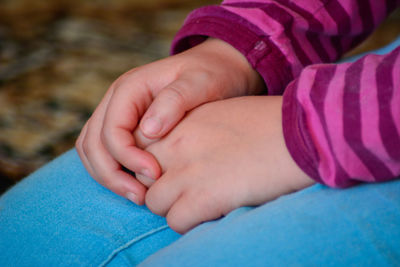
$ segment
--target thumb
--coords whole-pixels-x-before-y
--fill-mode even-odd
[[[140,129],[144,136],[150,139],[155,139],[160,138],[170,131],[184,116],[186,112],[206,102],[212,101],[215,97],[207,91],[212,90],[211,86],[202,86],[205,84],[204,79],[193,79],[193,77],[190,79],[179,78],[161,90],[143,116],[140,125]]]

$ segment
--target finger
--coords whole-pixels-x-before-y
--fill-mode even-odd
[[[144,150],[149,146],[154,143],[158,141],[160,139],[150,139],[146,137],[137,129],[136,129],[133,134],[136,144],[137,147]],[[145,176],[139,173],[135,173],[135,176],[138,181],[139,181],[148,188],[149,188],[154,184],[155,180],[151,178]],[[158,160],[160,159],[158,158],[157,158]]]
[[[224,214],[218,210],[218,203],[214,202],[215,198],[209,195],[193,190],[195,191],[186,192],[179,197],[175,203],[173,203],[167,214],[166,218],[169,226],[175,231],[182,234],[186,232],[203,222],[212,220],[220,218]]]
[[[83,159],[87,158],[90,166],[91,166],[89,173],[101,184],[105,187],[117,194],[127,198],[139,205],[143,205],[146,188],[138,181],[134,177],[123,170],[121,165],[116,161],[112,157],[107,151],[101,143],[98,138],[90,138],[92,131],[97,132],[95,127],[89,127],[88,125],[86,132],[86,139],[82,144],[82,150],[84,151],[84,155]]]
[[[93,179],[95,174],[95,173],[83,150],[83,140],[84,140],[87,133],[87,128],[88,122],[86,122],[82,129],[80,134],[77,139],[75,145],[77,152],[84,166],[91,176]]]
[[[172,205],[179,197],[182,191],[183,185],[179,179],[173,179],[177,176],[168,171],[162,175],[148,190],[145,197],[145,203],[148,208],[154,213],[161,216],[165,216]]]
[[[90,159],[85,151],[88,150],[86,142],[90,139],[98,139],[98,136],[92,136],[88,137],[88,127],[95,127],[97,119],[97,124],[101,124],[101,119],[104,115],[104,112],[113,93],[114,89],[115,82],[114,82],[104,96],[95,110],[92,115],[85,124],[76,142],[76,146],[78,154],[80,157],[82,162],[89,173],[91,177],[98,181],[99,179],[98,175],[93,167],[91,161],[94,159]],[[101,128],[97,127],[96,126],[96,132]]]
[[[100,131],[102,127],[102,123],[106,110],[107,106],[111,99],[115,89],[115,82],[107,92],[93,114],[84,127],[82,132],[77,141],[77,147],[83,163],[93,178],[101,184],[115,193],[128,198],[140,205],[144,203],[144,197],[146,188],[130,175],[123,171],[121,165],[116,161],[112,157],[105,148],[101,142],[100,137]]]
[[[121,165],[112,158],[102,146],[96,149],[95,151],[91,150],[87,151],[86,152],[92,160],[91,165],[95,171],[96,180],[105,187],[115,193],[119,195],[127,198],[139,205],[144,204],[144,200],[146,189],[144,185],[143,185],[132,176],[123,170],[122,171]]]
[[[189,77],[182,76],[171,83],[159,92],[143,116],[143,118],[140,124],[140,129],[146,137],[153,139],[162,137],[167,133],[182,119],[186,112],[198,106],[203,103],[216,100],[219,96],[212,93],[214,91],[211,84],[209,75],[206,72],[193,74]]]
[[[152,139],[145,136],[139,128],[136,128],[134,132],[133,133],[134,139],[137,147],[144,150],[149,146],[155,143],[161,139]]]
[[[91,162],[93,159],[88,158],[86,151],[90,149],[87,144],[88,140],[99,139],[99,135],[97,131],[101,128],[102,121],[101,121],[109,101],[110,100],[114,90],[114,82],[110,87],[110,88],[106,93],[95,110],[92,115],[85,124],[76,142],[76,147],[79,155],[85,167],[94,179],[97,180],[96,172],[93,167]],[[88,137],[88,128],[90,127],[95,128],[95,131],[90,132],[95,135]]]
[[[115,160],[130,170],[143,175],[154,179],[158,178],[161,172],[159,165],[153,155],[136,147],[135,141],[132,133],[145,109],[151,101],[151,96],[142,89],[132,88],[125,83],[115,90],[105,113],[104,123],[101,132],[101,138],[106,148]]]
[[[136,175],[136,179],[142,184],[148,188],[149,188],[154,184],[155,180],[152,179],[147,177],[140,174],[134,174]]]

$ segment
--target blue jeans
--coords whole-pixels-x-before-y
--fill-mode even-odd
[[[97,184],[87,173],[74,149],[32,174],[3,195],[0,199],[0,266],[128,266],[140,264],[146,266],[282,266],[290,265],[309,266],[340,266],[344,265],[371,266],[400,266],[400,180],[385,183],[360,185],[346,190],[337,190],[318,185],[283,197],[258,207],[245,207],[237,209],[224,218],[202,224],[183,236],[176,233],[167,226],[165,219],[153,214],[145,207],[139,207]],[[387,52],[393,45],[380,51]]]

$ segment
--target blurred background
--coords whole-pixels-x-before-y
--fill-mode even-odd
[[[220,2],[213,0],[80,0],[54,0],[42,1],[20,0],[0,0],[0,193],[17,181],[58,155],[73,147],[76,137],[110,84],[122,73],[134,67],[145,64],[168,55],[169,46],[174,34],[178,30],[187,14],[196,7]],[[384,45],[400,34],[400,14],[398,10],[363,44],[349,54],[354,54]]]

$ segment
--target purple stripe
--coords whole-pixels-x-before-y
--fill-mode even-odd
[[[332,36],[330,39],[330,41],[332,45],[335,49],[336,51],[336,55],[334,59],[333,60],[335,61],[340,58],[343,53],[343,49],[341,41],[342,41],[342,36]]]
[[[241,17],[218,6],[207,6],[193,11],[186,19],[185,23],[175,37],[171,49],[171,54],[177,54],[202,42],[209,36],[219,38],[227,42],[223,37],[227,39],[234,39],[234,41],[237,49],[246,54],[253,49],[254,43],[258,41],[260,36],[266,35],[263,31],[253,24]],[[194,36],[193,32],[197,33]],[[242,35],[241,33],[247,33]],[[283,53],[281,56],[284,57]]]
[[[327,125],[325,117],[324,106],[329,86],[335,74],[336,70],[336,65],[331,65],[318,68],[314,78],[314,82],[310,91],[310,98],[313,105],[321,122],[323,128],[324,134],[326,137],[329,148],[335,162],[335,180],[336,184],[340,187],[348,186],[350,178],[347,173],[341,165],[336,155],[333,151],[332,141],[329,134]]]
[[[393,12],[396,7],[400,4],[400,1],[392,0],[386,0],[386,12],[387,16],[392,12]]]
[[[359,12],[362,22],[362,28],[363,26],[362,32],[364,32],[368,30],[371,31],[374,27],[374,20],[371,9],[371,4],[369,4],[369,1],[365,0],[357,0],[357,3]],[[368,4],[365,3],[368,2]]]
[[[247,8],[257,8],[263,11],[270,17],[282,25],[286,34],[290,40],[296,55],[299,59],[302,65],[305,66],[311,64],[312,62],[302,48],[297,39],[294,35],[292,31],[294,19],[292,15],[282,8],[274,4],[268,3],[264,3],[247,2],[243,3],[233,3],[226,4],[224,5],[229,6]]]
[[[302,48],[297,39],[294,35],[292,31],[294,20],[293,16],[282,8],[274,4],[269,4],[261,8],[265,13],[273,19],[282,24],[284,28],[286,34],[290,40],[296,55],[299,59],[303,66],[311,64],[312,62]]]
[[[400,47],[392,53],[385,57],[378,67],[376,73],[376,78],[378,94],[379,110],[379,129],[385,149],[392,159],[398,161],[400,160],[400,137],[397,131],[395,123],[391,110],[391,101],[393,97],[394,84],[393,81],[393,68],[400,51]],[[398,104],[398,101],[395,102]]]
[[[343,124],[344,138],[355,154],[358,156],[365,166],[376,179],[379,180],[394,176],[383,162],[364,146],[362,139],[361,111],[360,108],[360,81],[365,57],[353,63],[346,71],[345,76],[345,88],[343,98]]]
[[[290,2],[287,0],[284,1],[280,1],[280,3],[288,8],[301,15],[307,22],[309,26],[309,29],[307,29],[306,36],[307,39],[323,62],[330,62],[330,58],[328,54],[322,44],[320,38],[321,34],[325,30],[321,22],[315,18],[313,14],[299,6],[293,2]]]
[[[362,29],[361,30],[361,34],[357,35],[353,40],[349,48],[350,49],[355,47],[363,41],[370,35],[374,28],[374,20],[371,9],[371,4],[367,4],[365,3],[369,1],[363,0],[357,0],[357,4],[359,13],[361,18]]]
[[[312,142],[312,139],[307,128],[307,120],[305,116],[306,113],[296,97],[296,93],[298,89],[298,78],[292,83],[288,85],[283,98],[282,113],[282,123],[284,136],[286,145],[293,159],[304,172],[316,181],[320,183],[324,183],[319,174],[318,167],[320,159],[317,151]]]
[[[332,0],[327,3],[325,7],[326,10],[335,22],[337,26],[339,36],[340,35],[346,35],[350,33],[351,29],[351,20],[349,15],[340,3],[336,0]]]
[[[369,36],[370,36],[371,33],[373,29],[369,30],[371,31],[363,32],[362,34],[355,36],[353,36],[353,39],[349,47],[345,49],[351,50],[350,49],[354,48],[362,42]]]
[[[338,57],[341,56],[344,50],[344,48],[341,42],[343,37],[343,35],[347,35],[350,32],[351,28],[351,20],[349,16],[343,7],[338,1],[334,0],[331,1],[330,1],[326,4],[325,8],[328,13],[335,22],[337,26],[338,34],[338,36],[332,36],[331,41],[336,50],[338,54],[337,58]]]

